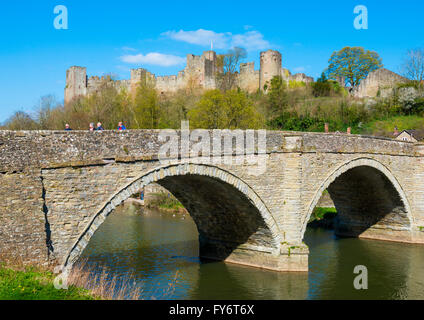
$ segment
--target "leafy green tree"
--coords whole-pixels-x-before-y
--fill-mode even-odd
[[[269,88],[268,89],[267,100],[268,108],[268,112],[271,116],[283,114],[288,105],[288,95],[285,82],[281,76],[276,76],[271,79]]]
[[[161,113],[158,94],[156,90],[151,85],[147,84],[140,84],[136,91],[134,102],[134,122],[136,128],[155,129],[160,127]]]
[[[257,112],[254,107],[253,101],[246,95],[246,93],[240,90],[229,90],[224,95],[225,102],[227,105],[226,109],[227,113],[228,129],[256,129],[260,128],[263,122],[262,115]]]
[[[201,98],[196,108],[189,111],[188,116],[192,126],[197,128],[210,129],[218,129],[225,128],[228,122],[227,113],[228,115],[227,105],[223,94],[220,90],[216,89],[206,91]]]
[[[246,93],[240,90],[229,90],[225,92],[224,93],[217,89],[206,91],[200,100],[196,108],[189,111],[188,116],[192,126],[197,128],[212,129],[256,129],[262,126],[263,120],[261,115],[255,110],[253,102],[246,94]]]
[[[328,80],[325,74],[326,73],[322,73],[321,77],[317,79],[317,81],[311,84],[312,90],[312,94],[316,97],[326,97],[334,95],[340,94],[343,90],[338,82],[333,80]]]
[[[366,51],[361,47],[346,47],[338,51],[333,53],[329,61],[329,65],[326,70],[326,74],[328,78],[335,80],[339,77],[345,77],[346,81],[346,85],[349,85],[353,87],[358,86],[362,79],[366,78],[369,73],[382,67],[382,61],[377,52],[366,50]]]

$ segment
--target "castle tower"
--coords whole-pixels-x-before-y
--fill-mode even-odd
[[[260,53],[260,76],[259,85],[261,90],[265,90],[264,89],[265,84],[270,84],[271,80],[274,76],[281,76],[282,62],[282,57],[280,52],[272,50],[268,50]]]
[[[139,69],[131,69],[130,71],[131,75],[130,82],[130,93],[134,96],[136,93],[137,88],[140,83],[146,83],[146,70],[142,68],[137,68]]]
[[[203,52],[204,62],[204,77],[203,75],[204,83],[204,88],[211,89],[215,89],[216,87],[217,62],[217,57],[216,52],[212,51],[207,51]]]
[[[87,77],[86,68],[84,67],[73,66],[67,70],[66,75],[65,99],[65,105],[70,102],[75,98],[79,96],[83,96],[87,94]]]

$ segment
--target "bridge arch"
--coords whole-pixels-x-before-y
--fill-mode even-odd
[[[75,263],[87,245],[92,236],[113,210],[124,201],[150,183],[158,183],[170,191],[181,201],[195,221],[199,231],[199,240],[201,247],[203,242],[210,249],[211,244],[217,246],[218,253],[224,255],[228,254],[228,244],[233,249],[241,245],[245,248],[270,253],[275,256],[280,253],[281,233],[275,220],[263,201],[249,185],[233,174],[216,166],[201,164],[185,163],[183,164],[172,164],[159,167],[142,174],[133,181],[121,189],[110,198],[93,217],[66,255],[63,265],[67,270]],[[204,197],[197,201],[196,197],[202,197],[202,185],[217,187],[210,192],[218,192],[207,201],[212,201],[217,211],[208,216],[209,221],[205,222],[197,209],[205,199]],[[223,239],[213,238],[218,234],[216,226],[218,213],[221,219],[228,208],[235,206],[234,212],[226,214],[228,219],[224,221],[224,228],[230,238]],[[211,223],[212,232],[206,232],[203,224]],[[226,249],[221,246],[220,241],[227,241]],[[186,190],[179,189],[183,184]],[[219,203],[219,197],[225,198]]]
[[[408,242],[413,221],[410,205],[404,190],[398,181],[389,169],[380,162],[374,159],[362,157],[348,161],[339,167],[329,175],[319,187],[307,208],[307,211],[302,222],[301,236],[303,240],[307,225],[309,220],[314,210],[324,191],[328,190],[338,212],[339,219],[341,210],[345,216],[350,214],[358,216],[358,212],[347,212],[349,207],[357,210],[359,202],[363,210],[366,205],[371,205],[371,209],[379,212],[368,221],[368,227],[374,226],[369,222],[377,223],[379,219],[386,219],[385,230],[398,231],[403,232],[400,238],[382,233],[364,237],[386,240],[401,241]],[[366,226],[365,224],[358,230],[356,235],[359,235],[361,231],[365,232]],[[356,219],[350,217],[347,219],[351,222]],[[366,219],[366,214],[361,215]],[[372,197],[376,197],[373,202]]]

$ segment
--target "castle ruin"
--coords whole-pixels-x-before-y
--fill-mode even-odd
[[[387,97],[393,95],[393,90],[397,84],[404,83],[408,82],[408,79],[397,74],[389,70],[384,68],[380,68],[369,73],[367,77],[361,81],[359,85],[355,88],[354,88],[352,93],[355,97],[362,98],[376,97],[378,96],[383,97]]]
[[[99,90],[101,85],[104,81],[108,81],[119,90],[124,89],[133,94],[140,83],[150,83],[157,89],[159,93],[172,93],[182,89],[191,88],[214,89],[218,87],[217,75],[223,70],[218,65],[218,55],[213,51],[206,51],[200,56],[188,54],[186,67],[176,75],[166,76],[157,76],[142,68],[134,69],[131,70],[131,78],[128,80],[112,80],[109,76],[104,77],[92,76],[87,78],[87,71],[85,67],[74,66],[68,69],[66,75],[65,104],[69,103],[78,96],[85,96],[93,93]],[[293,75],[286,69],[282,67],[282,57],[280,52],[271,50],[260,53],[260,70],[255,70],[254,62],[240,63],[240,71],[237,75],[237,86],[246,91],[250,92],[254,92],[260,89],[266,91],[266,85],[275,76],[281,76],[286,82],[293,81],[309,83],[314,81],[313,77],[309,77],[302,73]]]

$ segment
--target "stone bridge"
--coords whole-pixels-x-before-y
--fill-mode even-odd
[[[328,190],[339,214],[336,223],[336,232],[341,235],[414,243],[424,243],[424,145],[373,137],[341,134],[282,132],[266,131],[266,147],[261,153],[257,147],[254,155],[260,160],[257,164],[235,153],[228,154],[225,162],[206,161],[207,157],[185,157],[180,153],[169,157],[167,162],[159,161],[158,154],[160,147],[166,143],[160,139],[158,130],[129,130],[124,132],[112,131],[95,132],[67,131],[0,131],[0,259],[18,259],[27,264],[72,266],[85,248],[93,234],[115,207],[150,183],[155,182],[166,188],[180,200],[193,217],[199,232],[200,256],[208,258],[281,271],[308,271],[308,248],[303,241],[306,226],[313,210],[324,190]],[[259,165],[266,169],[258,172]]]

